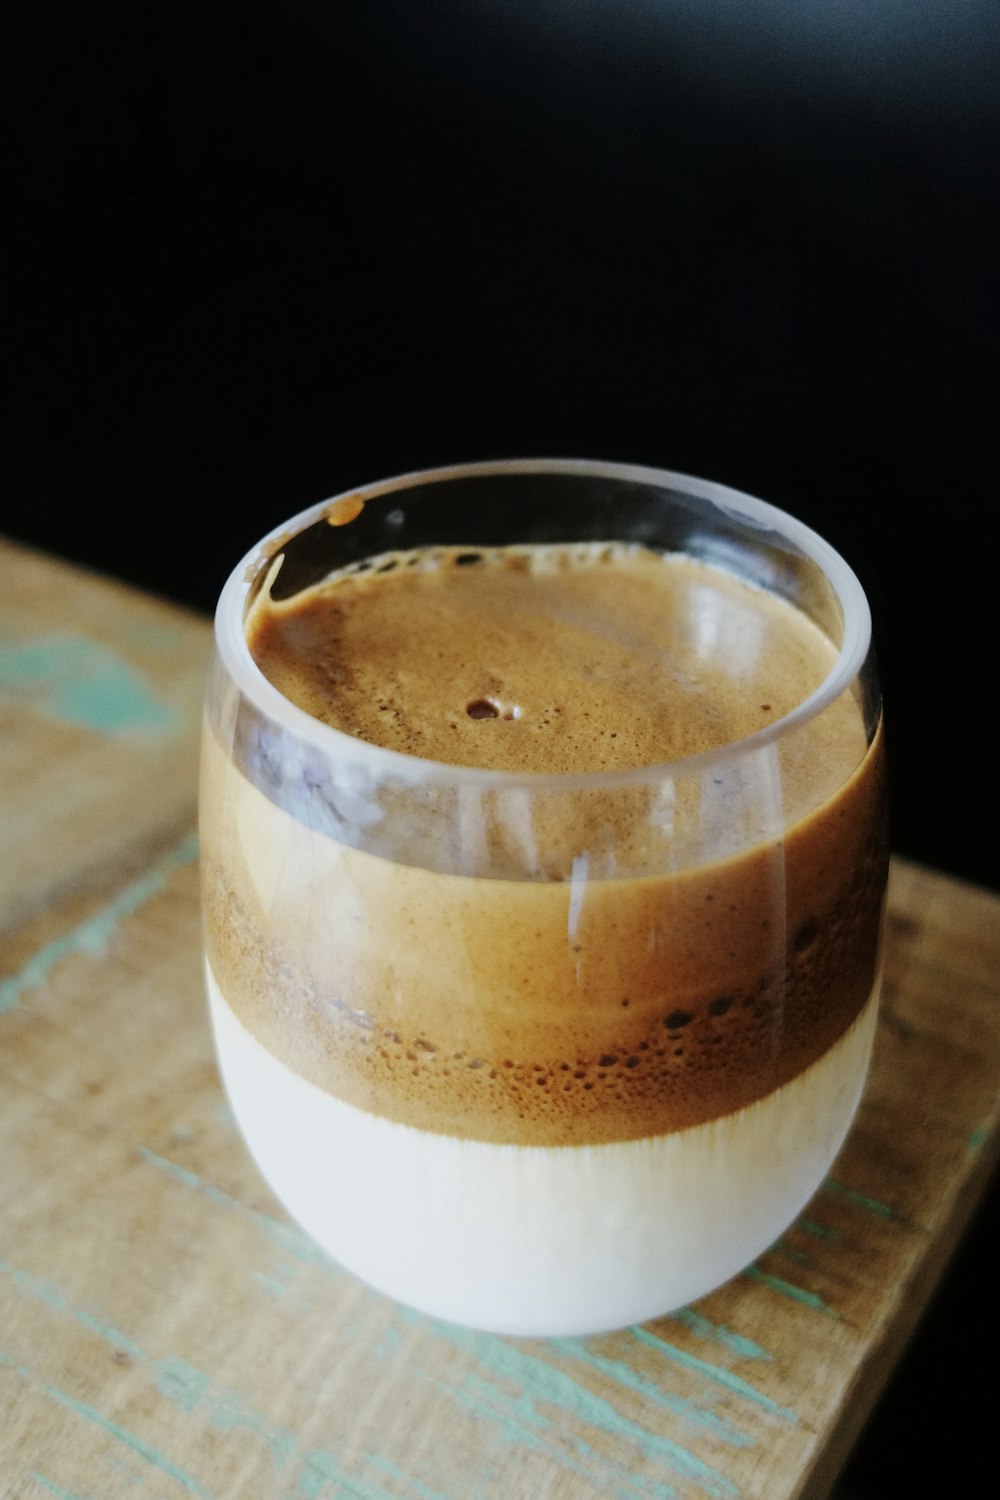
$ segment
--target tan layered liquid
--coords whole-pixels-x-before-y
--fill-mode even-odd
[[[684,1237],[719,1239],[728,1211],[747,1228],[717,1251],[720,1280],[766,1243],[817,1182],[853,1114],[870,1045],[885,870],[881,736],[868,744],[858,703],[849,693],[790,736],[763,741],[737,772],[725,762],[681,767],[677,775],[549,795],[502,791],[465,827],[461,807],[442,802],[388,845],[392,798],[366,837],[341,840],[328,827],[308,766],[302,797],[270,791],[208,730],[201,799],[207,947],[220,1047],[249,1111],[301,1110],[302,1127],[264,1167],[273,1181],[296,1178],[303,1155],[360,1151],[366,1186],[336,1188],[373,1227],[361,1249],[327,1247],[395,1294],[449,1316],[515,1331],[578,1331],[664,1310],[689,1284],[649,1270],[672,1252],[689,1264],[709,1252]],[[281,603],[258,596],[245,630],[258,667],[291,703],[360,741],[449,764],[518,773],[615,771],[679,761],[755,735],[803,702],[827,677],[837,652],[817,626],[786,602],[694,560],[614,545],[465,553],[456,549],[388,556]],[[501,1284],[450,1302],[457,1277],[443,1242],[469,1241],[468,1278],[499,1230],[482,1239],[450,1225],[415,1284],[367,1264],[401,1225],[387,1221],[373,1181],[409,1204],[473,1199],[485,1181],[501,1225],[519,1196],[553,1246],[556,1217],[577,1242],[593,1234],[593,1194],[611,1207],[630,1173],[628,1215],[643,1246],[620,1303],[587,1317],[611,1271],[602,1250],[554,1325],[527,1306],[523,1263],[508,1316]],[[541,1254],[546,1300],[563,1294],[566,1250]],[[303,1180],[285,1199],[314,1233],[317,1191]],[[460,849],[439,847],[442,812],[468,835]],[[721,809],[729,835],[715,844],[698,839]],[[645,1222],[646,1199],[668,1205]],[[423,1161],[429,1180],[409,1191]]]
[[[211,960],[240,1017],[269,1050],[318,1086],[394,1120],[485,1140],[556,1143],[632,1138],[698,1123],[743,1106],[792,1078],[827,1049],[859,1012],[872,989],[883,875],[879,746],[867,752],[858,708],[849,696],[818,720],[779,766],[783,804],[809,809],[784,835],[727,858],[638,879],[534,880],[481,879],[423,870],[413,849],[401,863],[350,848],[303,826],[249,784],[233,786],[230,760],[210,741],[206,754],[207,858],[220,851],[208,913]],[[528,560],[519,552],[460,566],[452,554],[340,579],[286,604],[262,603],[250,621],[249,646],[265,674],[306,711],[363,738],[465,764],[570,771],[643,764],[714,748],[791,709],[823,680],[836,653],[817,627],[790,606],[702,564],[638,551],[579,550]],[[649,836],[646,800],[616,795],[601,806],[621,842]],[[564,874],[585,847],[586,830],[540,817],[553,849],[567,836]],[[499,706],[497,717],[475,718],[466,710],[485,701]]]

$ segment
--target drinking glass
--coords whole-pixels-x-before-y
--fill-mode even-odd
[[[882,713],[866,598],[853,572],[828,544],[789,514],[718,484],[655,469],[591,461],[523,460],[472,464],[395,477],[319,505],[280,525],[237,565],[220,596],[205,717],[200,805],[207,988],[220,1072],[246,1144],[285,1209],[340,1264],[400,1302],[461,1324],[519,1335],[584,1334],[646,1320],[700,1297],[742,1270],[790,1224],[822,1181],[843,1141],[862,1093],[875,1028],[887,859]],[[456,546],[473,567],[493,548],[617,554],[630,547],[691,559],[799,612],[824,641],[829,663],[805,698],[777,716],[761,703],[759,727],[711,750],[624,769],[522,774],[438,762],[366,742],[316,719],[282,695],[254,662],[245,630],[249,610],[293,597],[334,573],[394,568]],[[684,630],[698,661],[736,687],[782,626],[732,622],[698,589]],[[456,681],[457,713],[517,713],[516,682],[506,702],[466,698]],[[448,677],[447,642],[428,643],[428,673]]]

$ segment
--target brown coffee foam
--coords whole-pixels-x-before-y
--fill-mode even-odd
[[[860,720],[850,698],[819,718],[797,763],[801,804],[812,764],[818,790],[830,783],[832,754],[837,790],[785,832],[734,857],[667,875],[588,881],[580,895],[568,881],[486,880],[431,871],[351,849],[307,828],[252,786],[210,732],[206,735],[202,805],[206,927],[210,961],[227,1000],[264,1045],[305,1078],[363,1108],[410,1125],[470,1138],[526,1144],[576,1144],[635,1138],[705,1122],[760,1098],[810,1065],[840,1036],[866,1002],[875,980],[885,868],[881,735],[845,781],[843,756],[858,758]]]
[[[506,771],[579,773],[660,764],[728,744],[777,720],[806,698],[825,678],[837,653],[814,624],[786,602],[696,559],[619,544],[581,544],[572,546],[466,551],[456,548],[386,555],[281,603],[261,594],[247,623],[248,644],[259,667],[284,695],[313,716],[370,743],[440,761]]]
[[[230,1005],[263,1044],[301,1075],[360,1107],[404,1123],[471,1138],[530,1144],[564,1144],[635,1138],[704,1122],[760,1098],[810,1065],[839,1037],[869,997],[876,970],[885,861],[877,791],[882,752],[877,744],[843,796],[790,833],[784,844],[677,876],[589,884],[572,941],[568,934],[571,888],[565,884],[489,881],[438,875],[343,848],[333,863],[319,862],[296,821],[251,787],[209,740],[203,833],[206,927],[210,962]],[[264,834],[268,869],[263,886],[253,847]]]

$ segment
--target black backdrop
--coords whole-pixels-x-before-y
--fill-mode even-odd
[[[228,568],[271,522],[345,486],[429,462],[537,453],[638,460],[722,479],[797,511],[845,551],[871,592],[890,716],[896,847],[935,865],[999,886],[991,797],[996,754],[983,717],[991,694],[997,522],[993,459],[997,94],[991,6],[772,0],[747,7],[721,0],[320,0],[157,6],[26,2],[7,14],[3,100],[14,151],[5,214],[12,326],[6,476],[0,521],[8,530],[208,610]]]
[[[209,610],[229,566],[274,521],[331,492],[405,468],[468,457],[553,453],[644,461],[726,481],[792,509],[841,546],[871,592],[889,713],[896,847],[941,868],[999,886],[995,819],[986,815],[996,753],[986,730],[998,515],[990,428],[997,293],[993,245],[998,101],[989,3],[944,7],[894,0],[847,8],[828,0],[703,0],[309,0],[157,6],[26,2],[14,8],[3,100],[14,148],[6,220],[13,328],[7,477],[0,521],[8,530]]]
[[[994,727],[998,509],[993,467],[996,400],[997,10],[984,0],[935,6],[928,0],[757,0],[271,0],[152,6],[28,0],[6,11],[1,106],[11,147],[4,210],[9,326],[1,528],[208,611],[230,566],[263,530],[317,498],[402,469],[471,457],[554,453],[650,462],[725,481],[794,510],[842,549],[869,588],[888,707],[895,847],[928,863],[1000,889]]]

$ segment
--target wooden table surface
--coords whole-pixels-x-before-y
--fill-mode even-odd
[[[1000,899],[900,860],[892,871],[887,977],[873,1073],[855,1127],[830,1177],[803,1215],[770,1251],[717,1294],[654,1324],[596,1338],[529,1341],[468,1333],[398,1307],[339,1270],[284,1215],[253,1167],[233,1124],[216,1075],[202,989],[195,835],[197,735],[210,632],[204,620],[11,544],[0,544],[0,1270],[0,1495],[5,1500],[182,1500],[488,1500],[492,1497],[618,1497],[622,1500],[824,1496],[984,1189],[997,1155],[1000,1105]]]

